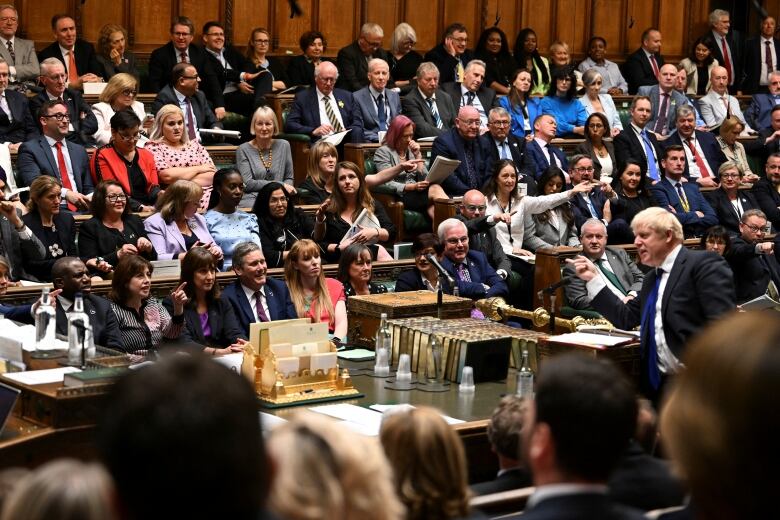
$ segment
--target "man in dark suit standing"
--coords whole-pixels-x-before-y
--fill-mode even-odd
[[[41,71],[40,82],[44,85],[44,90],[28,100],[31,114],[34,121],[38,121],[38,111],[45,102],[53,100],[62,100],[68,109],[69,120],[67,140],[83,146],[89,146],[94,144],[93,134],[98,130],[97,120],[89,105],[84,100],[80,92],[74,89],[66,88],[67,78],[64,67],[61,62],[55,58],[47,58],[41,62]]]
[[[379,58],[389,63],[391,59],[390,55],[381,48],[384,35],[382,27],[375,23],[367,22],[361,28],[360,35],[355,42],[339,50],[337,57],[337,63],[340,74],[337,86],[342,89],[352,92],[356,92],[369,84],[368,73],[368,64],[372,59]]]
[[[314,141],[331,134],[351,130],[349,138],[352,142],[363,142],[362,129],[355,125],[353,96],[350,92],[340,89],[334,88],[339,74],[337,67],[333,63],[322,61],[315,69],[315,85],[297,93],[292,107],[285,122],[285,133],[307,134]]]
[[[521,453],[533,475],[535,491],[529,499],[521,518],[525,520],[543,520],[564,519],[571,520],[638,520],[644,518],[643,513],[614,503],[607,494],[607,482],[612,471],[616,467],[634,432],[637,406],[633,390],[623,374],[610,362],[580,355],[571,354],[556,357],[546,362],[540,371],[537,381],[535,398],[529,401],[523,427]]]
[[[666,64],[660,67],[657,85],[640,87],[637,95],[649,97],[651,104],[651,117],[647,124],[648,128],[657,134],[667,136],[674,127],[675,110],[677,106],[687,104],[687,98],[675,89],[677,74],[676,66],[672,64]]]
[[[172,70],[177,63],[188,63],[194,66],[203,83],[203,91],[212,107],[218,120],[223,119],[225,112],[225,101],[217,78],[204,50],[192,44],[194,33],[194,24],[189,18],[181,16],[175,19],[170,26],[171,41],[153,51],[149,61],[149,87],[152,92],[158,92],[168,84],[172,82]]]
[[[709,21],[711,28],[711,36],[715,44],[712,55],[728,72],[728,92],[736,95],[742,82],[742,65],[743,43],[741,36],[737,31],[731,30],[730,12],[720,9],[714,9],[709,16]]]
[[[156,113],[163,105],[172,104],[180,107],[184,116],[184,122],[190,140],[196,140],[207,141],[211,139],[201,137],[199,130],[204,129],[221,128],[221,124],[211,109],[203,92],[199,90],[200,78],[194,66],[186,63],[179,63],[174,66],[171,78],[172,83],[164,87],[157,95],[152,106],[152,111]]]
[[[90,196],[94,189],[91,177],[88,156],[84,147],[65,139],[68,133],[68,109],[65,104],[57,100],[45,102],[39,110],[39,123],[44,134],[24,143],[18,148],[17,167],[22,186],[29,186],[38,175],[49,175],[56,178],[62,186],[62,206],[71,211],[87,211],[90,206]]]
[[[265,258],[259,245],[251,242],[244,242],[234,247],[232,267],[239,279],[224,288],[222,296],[230,302],[233,307],[239,326],[249,338],[250,323],[290,319],[294,319],[298,317],[286,285],[282,282],[267,277],[267,267]]]
[[[623,75],[628,84],[629,94],[636,94],[640,86],[649,85],[654,85],[658,83],[657,77],[661,66],[664,64],[664,58],[660,55],[661,43],[661,32],[654,28],[648,28],[642,34],[642,44],[640,48],[629,56],[623,66]]]
[[[687,179],[696,181],[700,187],[716,187],[718,183],[718,169],[727,160],[716,138],[710,132],[696,131],[696,118],[693,109],[687,105],[681,105],[677,107],[675,119],[677,131],[664,142],[664,146],[681,145],[685,153],[685,168],[683,174]]]
[[[775,229],[780,229],[780,153],[776,152],[768,156],[765,167],[765,177],[760,178],[752,190],[759,207],[766,215]]]
[[[434,137],[442,134],[453,126],[456,113],[451,97],[442,90],[438,88],[440,73],[436,65],[430,62],[423,62],[417,69],[416,78],[417,88],[412,89],[402,100],[402,110],[415,124],[415,138]]]
[[[80,293],[83,299],[84,311],[88,316],[95,345],[122,350],[121,334],[117,320],[108,300],[99,296],[91,294],[91,280],[88,269],[81,259],[74,257],[64,257],[57,260],[52,267],[52,276],[54,288],[62,290],[57,297],[56,314],[56,333],[67,336],[68,332],[67,323],[67,314],[72,311],[76,295]]]
[[[401,102],[398,93],[387,88],[387,84],[390,77],[388,63],[381,59],[375,58],[368,62],[368,71],[369,85],[353,93],[353,98],[355,105],[355,124],[362,129],[363,137],[366,142],[379,142],[378,136],[379,132],[387,132],[392,119],[401,112]]]
[[[480,483],[471,486],[472,491],[477,495],[485,495],[527,487],[532,485],[531,475],[520,459],[520,449],[521,433],[526,413],[523,399],[515,395],[508,395],[503,397],[494,411],[487,426],[487,434],[491,447],[491,451],[497,455],[499,466],[499,472],[494,480]]]
[[[435,64],[440,72],[440,83],[455,82],[462,83],[466,65],[474,58],[473,52],[467,49],[468,35],[466,26],[456,21],[445,28],[443,40],[441,43],[425,54],[424,60]]]
[[[682,367],[680,360],[690,337],[707,323],[735,309],[735,292],[733,275],[724,259],[713,252],[689,250],[683,246],[684,235],[682,226],[674,214],[661,207],[651,207],[639,212],[631,222],[640,261],[643,265],[656,268],[645,275],[639,297],[623,303],[607,288],[596,267],[590,260],[581,255],[567,262],[572,263],[578,277],[585,281],[592,306],[618,328],[629,329],[641,325],[642,370],[641,379],[641,390],[649,399],[657,401],[666,378],[678,372]],[[680,176],[682,171],[682,150],[677,150],[675,162],[679,163]]]
[[[9,144],[9,148],[12,152],[17,151],[22,142],[31,139],[39,133],[31,115],[26,95],[8,88],[9,80],[9,65],[0,57],[0,142]]]
[[[455,107],[472,106],[476,108],[479,113],[481,122],[481,130],[487,130],[488,114],[490,110],[498,105],[496,96],[494,90],[483,85],[485,76],[485,62],[478,60],[472,60],[467,65],[464,72],[464,77],[462,83],[450,82],[442,85],[442,89],[451,96]]]
[[[556,135],[557,127],[557,123],[554,117],[548,114],[538,115],[534,122],[534,139],[527,144],[527,151],[534,166],[533,176],[538,180],[546,169],[551,166],[558,167],[565,176],[568,175],[568,162],[565,154],[561,149],[554,146],[551,142]]]
[[[622,171],[628,158],[633,158],[644,163],[648,179],[655,182],[661,178],[660,169],[660,159],[661,148],[655,136],[646,125],[650,119],[652,111],[650,99],[645,96],[635,96],[631,103],[630,114],[630,124],[614,138],[614,144],[617,166],[617,171]]]
[[[478,140],[480,123],[479,112],[472,106],[466,106],[459,109],[454,128],[436,138],[433,142],[429,170],[434,163],[437,156],[443,156],[447,158],[459,160],[460,164],[440,185],[449,197],[461,196],[471,189],[480,189],[487,179],[486,162]]]
[[[74,19],[68,15],[58,14],[52,17],[51,26],[56,41],[38,53],[38,59],[41,63],[48,58],[57,58],[66,69],[68,88],[82,90],[84,82],[98,82],[103,80],[99,76],[101,70],[92,44],[78,38]]]
[[[751,209],[744,212],[741,217],[739,227],[740,234],[733,237],[731,245],[726,251],[724,255],[734,274],[734,281],[736,289],[736,304],[741,304],[766,294],[770,282],[774,283],[776,289],[780,290],[780,266],[775,255],[775,241],[764,241],[767,220],[766,216],[761,210]]]
[[[768,87],[771,91],[772,72],[780,69],[780,42],[775,37],[776,22],[773,17],[768,16],[761,21],[761,34],[757,37],[749,39],[745,44],[743,68],[744,72],[741,89],[743,94],[767,93]],[[749,121],[752,127],[758,129],[762,128],[755,125],[753,121]]]
[[[744,115],[749,125],[754,129],[758,131],[765,130],[771,126],[771,113],[773,108],[780,103],[780,71],[773,71],[769,73],[768,85],[763,87],[769,91],[765,93],[754,93],[751,103],[745,111]]]
[[[525,184],[527,195],[533,196],[537,195],[537,188],[533,173],[535,169],[530,156],[526,151],[526,141],[518,138],[509,133],[510,125],[510,115],[503,107],[497,107],[490,110],[488,118],[488,131],[479,138],[488,162],[486,169],[489,175],[493,173],[494,165],[500,160],[505,159],[512,160],[516,166],[518,184]]]

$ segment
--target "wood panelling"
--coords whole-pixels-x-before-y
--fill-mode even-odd
[[[352,43],[356,38],[359,31],[360,21],[361,0],[318,0],[318,28],[325,34],[328,41],[328,55],[335,55],[339,49]]]
[[[190,18],[193,22],[195,27],[195,42],[202,45],[201,32],[202,28],[205,23],[212,20],[224,23],[225,19],[224,13],[220,9],[220,0],[178,0],[180,7],[179,13]],[[257,2],[258,8],[266,2]]]
[[[105,2],[88,1],[82,5],[81,28],[80,36],[92,42],[96,42],[98,38],[101,27],[112,20],[126,28],[129,21],[124,19],[124,7],[123,3],[118,1]]]
[[[532,27],[537,36],[538,48],[542,54],[546,54],[548,48],[551,43],[557,39],[557,35],[552,18],[554,0],[523,0],[522,5],[522,23],[517,32],[522,29],[528,27]]]
[[[438,36],[437,41],[441,40],[442,32],[443,28],[452,23],[457,22],[463,23],[467,27],[469,38],[469,48],[473,48],[476,43],[481,31],[481,2],[472,0],[448,0],[444,2],[444,15]]]
[[[301,16],[290,18],[290,10],[286,3],[277,5],[273,13],[272,43],[276,42],[276,46],[272,47],[273,52],[281,53],[289,50],[294,54],[300,54],[299,40],[300,35],[309,30],[316,29],[317,14],[315,10],[318,0],[297,0],[303,12]],[[331,43],[330,38],[326,31],[323,31],[328,42],[329,49],[326,53],[335,52],[339,49]],[[253,7],[257,4],[256,0],[238,0],[248,4]]]
[[[439,18],[440,4],[445,0],[430,0],[423,2],[413,1],[407,0],[403,20],[413,26],[417,35],[417,41],[416,50],[422,54],[436,46],[441,41],[441,32],[443,25],[437,22]]]
[[[133,36],[134,48],[143,51],[149,52],[170,40],[169,30],[171,21],[174,15],[173,7],[171,1],[164,1],[134,0],[136,7],[133,12],[133,21],[134,31]]]
[[[621,42],[625,41],[627,27],[625,21],[625,2],[622,0],[595,0],[593,3],[589,25],[589,37],[598,36],[605,38],[608,43],[607,50],[608,59],[620,58],[624,53]],[[587,54],[587,38],[583,45],[583,52]]]
[[[25,17],[19,22],[25,25],[27,38],[43,43],[38,48],[44,47],[53,41],[53,37],[50,23],[53,15],[59,13],[64,13],[68,12],[69,4],[68,0],[36,0],[27,2],[23,10]],[[15,5],[20,5],[20,2],[15,2]]]
[[[361,24],[367,22],[378,23],[384,29],[384,47],[389,48],[394,28],[401,20],[401,5],[403,0],[396,0],[374,1],[368,0],[364,2],[365,4],[365,9],[362,14]],[[416,5],[418,3],[412,2]]]
[[[678,6],[668,2],[664,2],[659,5],[658,16],[659,20],[658,27],[662,34],[662,55],[679,56],[687,54],[688,50],[688,43],[686,35],[687,12],[680,10]]]
[[[276,28],[271,26],[269,15],[270,11],[267,6],[254,0],[235,0],[233,3],[233,26],[232,41],[234,45],[243,46],[247,44],[252,29],[256,27],[263,27],[271,31],[272,45],[278,36]],[[282,15],[289,19],[289,11],[280,6],[278,9]],[[277,50],[272,46],[272,51]]]

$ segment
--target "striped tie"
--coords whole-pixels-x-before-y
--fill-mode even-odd
[[[429,96],[426,101],[429,107],[436,126],[439,129],[443,128],[443,124],[438,112],[433,98]]]
[[[323,101],[325,104],[325,110],[331,125],[336,133],[343,131],[343,127],[336,116],[330,101],[330,96],[323,97]]]

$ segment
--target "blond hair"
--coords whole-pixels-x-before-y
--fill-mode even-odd
[[[111,104],[122,91],[126,89],[137,90],[138,86],[138,83],[135,77],[127,73],[118,73],[110,78],[105,88],[99,97],[99,101]]]
[[[168,118],[175,115],[180,116],[184,121],[184,114],[179,106],[172,104],[167,104],[160,108],[156,115],[150,137],[150,141],[159,141],[163,139],[163,126]],[[183,131],[180,142],[185,145],[189,143],[188,131]]]
[[[663,235],[670,231],[676,242],[682,242],[684,239],[683,228],[676,216],[665,209],[657,207],[650,207],[639,212],[634,218],[631,223],[632,232],[636,233],[638,228],[646,227],[652,230],[658,234]]]
[[[267,106],[260,106],[254,111],[250,124],[250,135],[256,135],[254,128],[256,122],[258,118],[263,117],[270,117],[273,127],[273,135],[277,135],[279,132],[279,125],[278,120],[275,113],[273,109]]]
[[[284,263],[284,270],[285,278],[293,304],[299,317],[305,317],[307,312],[303,285],[301,279],[300,272],[296,265],[299,259],[306,260],[320,257],[320,247],[311,239],[300,239],[293,244]],[[313,317],[313,322],[318,322],[322,313],[322,305],[329,316],[329,328],[333,329],[335,325],[335,311],[326,282],[323,269],[321,268],[316,286],[316,292],[310,303],[310,307]]]
[[[333,185],[334,179],[324,179],[319,167],[319,163],[322,158],[327,155],[332,155],[338,162],[338,151],[334,145],[321,140],[314,144],[309,151],[309,158],[307,168],[307,174],[317,187],[324,189]],[[332,177],[335,177],[335,172]]]
[[[187,180],[178,180],[167,187],[163,194],[158,198],[156,206],[163,219],[168,223],[183,215],[186,204],[190,201],[199,201],[203,195],[203,190],[201,186],[194,182]]]

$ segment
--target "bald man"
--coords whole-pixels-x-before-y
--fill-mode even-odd
[[[675,108],[688,103],[686,97],[675,89],[677,74],[677,67],[672,64],[665,64],[660,67],[657,85],[640,87],[637,95],[648,96],[651,102],[651,118],[646,125],[648,129],[662,136],[668,135],[674,129],[675,121]]]
[[[284,129],[286,133],[304,134],[310,136],[313,142],[325,136],[348,130],[352,130],[345,140],[355,142],[363,142],[362,128],[354,123],[354,113],[353,98],[351,93],[342,89],[334,88],[339,75],[338,69],[333,63],[324,61],[315,67],[315,84],[297,94],[292,107],[285,123]]]
[[[747,123],[744,115],[740,108],[739,101],[728,93],[729,83],[728,70],[721,66],[717,66],[712,68],[710,75],[711,90],[707,94],[699,100],[699,107],[703,118],[706,124],[711,130],[719,127],[727,117],[735,117],[741,121],[745,126],[742,134],[755,132]]]
[[[455,127],[440,135],[433,142],[431,158],[429,169],[430,170],[438,156],[459,160],[460,164],[450,176],[442,182],[442,187],[449,196],[461,196],[471,189],[480,189],[487,179],[489,175],[486,169],[487,158],[479,145],[478,139],[480,131],[481,121],[479,112],[475,107],[468,105],[460,108],[455,121]]]

